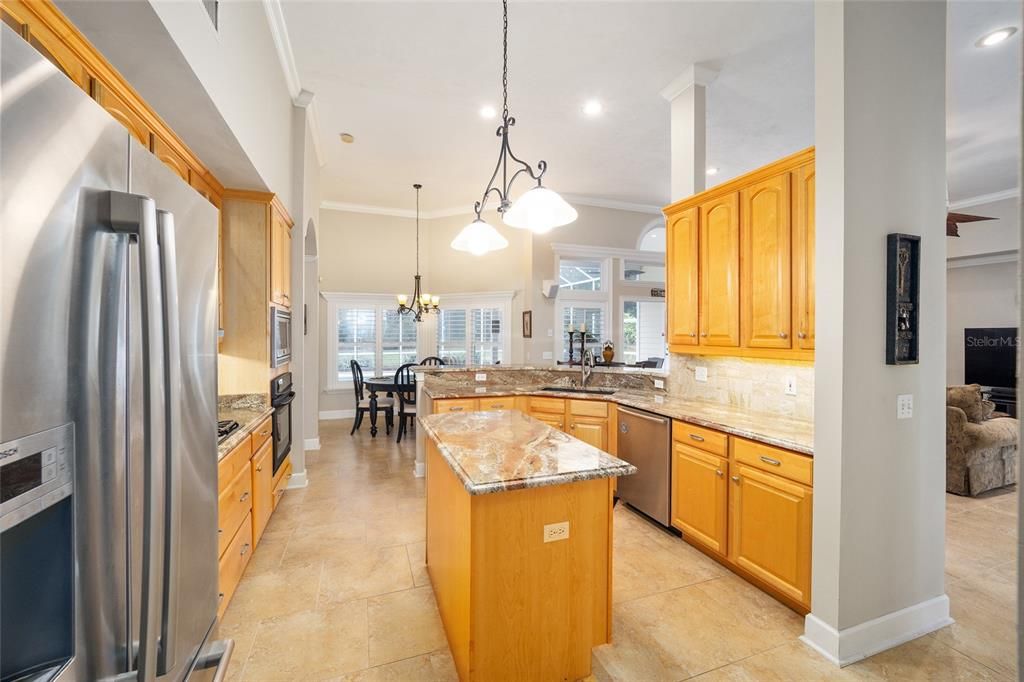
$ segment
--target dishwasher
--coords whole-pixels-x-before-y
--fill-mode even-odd
[[[636,466],[637,474],[618,478],[616,497],[665,526],[670,526],[671,448],[671,419],[649,412],[618,406],[618,457]]]

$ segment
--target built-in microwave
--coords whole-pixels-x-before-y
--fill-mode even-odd
[[[270,314],[271,340],[271,367],[276,368],[288,364],[291,358],[291,314],[289,310],[271,305]]]

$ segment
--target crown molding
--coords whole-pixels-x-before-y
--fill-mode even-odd
[[[622,201],[597,197],[593,197],[571,194],[562,194],[563,198],[569,202],[587,206],[612,209],[625,211],[663,216],[662,207],[660,206]]]
[[[1003,200],[1017,198],[1020,194],[1020,188],[1015,188],[987,194],[979,195],[949,203],[949,210],[957,210],[990,203]]]
[[[573,204],[653,215],[663,216],[661,207],[643,204],[569,194],[562,194],[563,198]],[[324,200],[320,205],[321,209],[405,218],[415,218],[415,211],[408,209]],[[420,212],[420,218],[427,220],[464,215],[471,216],[475,212],[468,204],[448,208]],[[483,213],[494,213],[496,208],[487,208]]]
[[[708,87],[717,77],[719,70],[700,64],[692,64],[660,91],[662,97],[671,102],[688,89],[696,85]]]
[[[1019,259],[1019,250],[1010,250],[976,255],[955,257],[947,259],[947,269],[953,269],[985,265],[1008,263],[1016,263]]]
[[[321,168],[325,163],[320,132],[319,117],[314,94],[302,87],[280,0],[262,0],[262,2],[277,55],[293,105],[305,110],[307,123],[311,129],[314,145],[314,149],[318,164]]]

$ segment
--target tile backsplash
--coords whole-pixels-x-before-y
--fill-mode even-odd
[[[667,390],[670,396],[718,403],[762,413],[775,414],[809,421],[813,420],[814,392],[814,365],[763,360],[671,354],[669,358],[669,379]],[[697,382],[696,376],[698,368],[707,368],[707,382]],[[796,395],[786,395],[787,379],[795,380]]]

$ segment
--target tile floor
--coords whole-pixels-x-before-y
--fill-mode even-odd
[[[350,438],[351,420],[321,422],[321,451],[307,453],[310,484],[305,490],[288,492],[274,515],[221,624],[219,636],[235,638],[236,648],[228,678],[235,681],[336,680],[419,682],[457,679],[423,562],[425,514],[423,481],[413,478],[414,442],[369,437],[368,428]],[[1016,490],[971,499],[947,496],[947,587],[956,624],[839,671],[797,640],[803,628],[802,618],[679,540],[657,530],[624,507],[616,507],[613,643],[594,650],[594,677],[598,680],[842,680],[1009,680],[1015,678],[1016,600]]]

